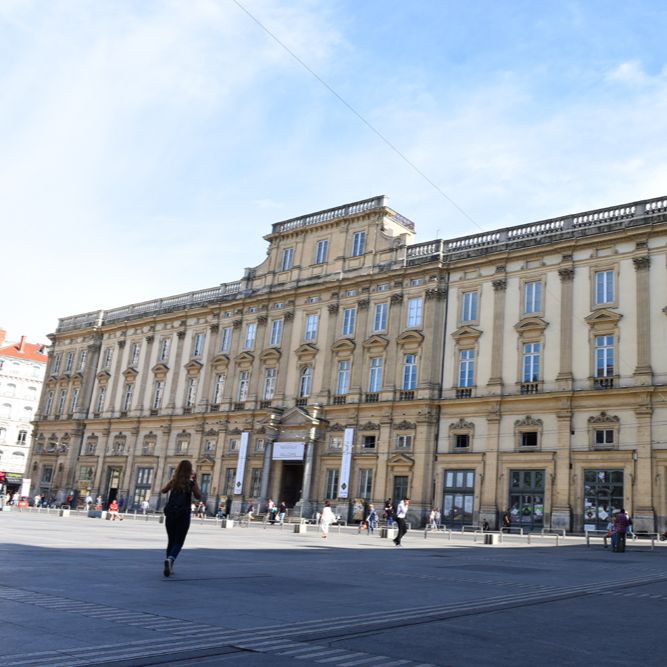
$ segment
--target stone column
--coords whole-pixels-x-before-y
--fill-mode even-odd
[[[572,526],[572,514],[570,502],[570,473],[572,414],[568,399],[564,399],[569,403],[556,413],[558,434],[557,439],[558,446],[555,454],[554,469],[554,476],[551,486],[551,528],[570,531]]]
[[[289,366],[293,359],[292,354],[295,349],[299,346],[298,340],[293,340],[294,318],[294,311],[286,311],[283,316],[283,326],[281,350],[283,351],[280,361],[276,383],[276,388],[274,393],[274,397],[277,402],[285,402],[285,397],[287,377],[290,371]]]
[[[150,407],[150,392],[153,387],[149,383],[149,377],[151,358],[154,339],[154,334],[145,335],[146,347],[144,356],[142,369],[140,374],[139,381],[138,402],[136,408],[138,414],[145,414],[145,406]],[[146,395],[148,385],[148,398]]]
[[[655,514],[652,493],[653,486],[651,436],[651,423],[653,410],[650,403],[650,396],[642,397],[642,403],[635,410],[637,424],[636,439],[636,449],[633,454],[634,464],[634,471],[632,483],[632,493],[630,507],[626,504],[626,508],[633,518],[633,528],[635,532],[655,532]],[[628,498],[628,489],[626,483],[625,488],[626,502]]]
[[[426,290],[424,304],[422,331],[426,332],[423,349],[425,366],[422,366],[422,385],[427,385],[431,391],[430,397],[437,398],[436,390],[440,387],[443,357],[444,327],[447,292],[444,286]]]
[[[297,504],[301,509],[301,517],[308,517],[312,515],[311,487],[312,485],[314,453],[317,437],[317,433],[319,422],[318,417],[322,406],[315,404],[311,409],[311,416],[313,420],[310,427],[306,447],[302,486],[302,496]]]
[[[212,360],[216,355],[219,343],[218,342],[219,324],[211,324],[209,328],[209,334],[206,340],[206,347],[204,355],[204,365],[201,371],[200,376],[198,408],[198,412],[206,412],[210,403],[211,390],[210,383]]]
[[[574,269],[571,267],[562,267],[558,272],[561,282],[561,302],[560,325],[560,363],[559,372],[556,378],[560,390],[567,390],[572,388],[573,377],[572,368],[573,315],[573,289]]]
[[[177,346],[171,378],[171,384],[169,394],[169,398],[167,406],[167,414],[174,414],[176,410],[176,395],[181,372],[185,334],[185,330],[179,330],[177,333]]]
[[[258,512],[263,512],[267,501],[270,477],[272,459],[273,445],[280,433],[280,416],[283,411],[274,409],[270,414],[269,419],[269,423],[265,428],[268,437],[265,445],[264,452],[260,490],[260,497],[258,500]]]
[[[386,353],[385,366],[383,370],[383,387],[387,385],[385,375],[392,369],[394,374],[391,378],[391,388],[394,389],[394,396],[397,400],[402,387],[403,369],[403,348],[397,345],[396,341],[401,332],[401,327],[402,323],[401,319],[402,313],[403,294],[398,293],[391,295],[388,316],[387,332],[386,335],[390,342],[386,349]],[[420,368],[418,368],[417,376],[420,380],[422,373]]]
[[[501,393],[503,384],[502,371],[502,363],[504,350],[503,346],[506,292],[507,283],[504,277],[492,281],[494,292],[494,305],[493,322],[492,343],[491,366],[490,378],[486,386],[496,386]]]
[[[111,389],[107,404],[109,416],[113,417],[116,412],[116,396],[121,375],[122,363],[121,365],[123,351],[126,340],[121,340],[117,342],[118,353],[113,364],[113,370],[111,382]]]
[[[490,409],[487,415],[487,447],[484,453],[484,468],[480,498],[479,524],[487,520],[490,526],[497,528],[499,511],[498,502],[502,502],[498,497],[498,479],[499,471],[498,466],[500,427],[501,416],[500,411],[500,406],[497,402]]]
[[[78,408],[74,417],[77,418],[85,418],[92,413],[91,406],[95,384],[95,379],[101,346],[100,341],[95,341],[87,346],[86,362],[83,372],[82,384],[79,399]]]
[[[636,307],[637,329],[637,365],[634,371],[634,377],[639,379],[639,384],[651,385],[652,381],[652,372],[650,356],[650,305],[649,278],[650,256],[634,257],[633,262],[636,273]]]

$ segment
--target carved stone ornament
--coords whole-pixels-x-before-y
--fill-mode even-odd
[[[339,304],[337,303],[332,303],[327,306],[328,313],[334,314],[338,312],[339,310]]]
[[[284,320],[287,321],[292,321],[294,318],[294,312],[292,311],[288,311],[284,313]]]
[[[209,326],[209,331],[212,333],[217,333],[219,329],[219,324],[215,323]]]
[[[145,340],[148,344],[152,344],[154,341],[154,335],[150,334],[152,335],[149,335],[145,336]]]
[[[178,339],[182,339],[184,338],[186,333],[185,330],[179,330],[176,335]]]
[[[357,307],[358,305],[359,310],[366,310],[369,306],[369,299],[362,299],[357,302]]]
[[[452,423],[448,426],[450,431],[464,430],[474,430],[474,422],[465,421],[462,417],[456,422]]]
[[[542,419],[536,419],[528,415],[523,419],[514,421],[515,427],[542,427],[543,423]]]
[[[573,280],[574,274],[574,269],[569,267],[564,268],[559,268],[558,272],[561,282],[569,282]]]
[[[239,435],[243,432],[237,427],[232,429],[227,433],[230,435]]]
[[[123,349],[124,348],[126,344],[126,340],[122,339],[122,340],[117,341],[117,345],[119,349]]]
[[[361,431],[376,431],[380,430],[380,428],[379,424],[375,423],[369,421],[359,427],[360,432]]]
[[[339,423],[335,423],[330,426],[328,430],[331,432],[342,432],[346,429],[343,425]]]
[[[645,270],[649,269],[650,263],[650,256],[642,256],[640,257],[636,257],[632,260],[636,271]]]
[[[425,296],[427,300],[444,300],[447,295],[447,290],[444,288],[434,288],[430,289],[426,289]]]
[[[492,284],[494,291],[505,291],[507,287],[507,281],[504,279],[497,279],[492,281]]]
[[[234,321],[233,319],[232,325],[234,329],[238,329],[240,328],[242,324],[242,320],[240,319],[235,319]]]
[[[600,415],[588,417],[588,422],[591,424],[617,424],[621,421],[618,416],[612,416],[607,414],[606,412],[602,411]]]
[[[390,302],[393,304],[398,304],[402,303],[404,298],[403,294],[398,293],[394,294],[390,297]]]
[[[268,319],[266,315],[259,315],[257,318],[258,325],[259,324],[264,325],[267,323]]]
[[[394,428],[397,430],[412,430],[416,428],[416,424],[414,422],[410,422],[406,420],[402,421],[394,424]]]

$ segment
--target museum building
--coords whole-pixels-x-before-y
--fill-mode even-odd
[[[412,523],[419,523],[435,505],[448,525],[497,524],[504,510],[524,529],[561,528],[578,531],[603,524],[614,509],[627,508],[639,530],[667,529],[667,353],[667,198],[646,200],[453,239],[415,243],[415,224],[390,208],[381,196],[273,224],[266,259],[236,282],[165,298],[60,319],[52,340],[28,469],[35,492],[62,500],[68,495],[123,496],[130,508],[147,499],[155,509],[164,503],[158,492],[183,457],[194,460],[210,511],[225,502],[236,512],[249,502],[284,501],[297,513],[309,516],[327,500],[348,519],[361,504],[410,495]]]

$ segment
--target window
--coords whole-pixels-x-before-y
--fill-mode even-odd
[[[126,412],[130,409],[131,405],[134,387],[134,383],[126,383],[124,389],[123,397],[121,407],[122,411]]]
[[[54,392],[50,390],[47,394],[46,402],[44,411],[45,415],[49,415],[51,411],[52,406],[54,397]]]
[[[407,327],[420,327],[422,320],[422,298],[413,298],[408,300],[407,323]]]
[[[354,336],[356,313],[356,308],[347,308],[343,310],[343,317],[341,333],[344,336]]]
[[[370,499],[372,496],[373,469],[359,469],[358,486],[358,497],[365,499]]]
[[[107,347],[104,352],[103,358],[103,362],[102,367],[105,369],[109,369],[111,366],[113,355],[113,348]]]
[[[256,439],[255,442],[255,452],[263,452],[265,447],[265,443],[264,439]]]
[[[164,382],[159,380],[155,380],[153,388],[153,398],[151,403],[151,407],[154,411],[160,408],[164,386]]]
[[[477,320],[478,292],[476,291],[469,291],[463,293],[461,316],[461,322],[473,322]]]
[[[468,449],[470,445],[470,434],[456,434],[454,437],[454,449],[459,450],[464,449]]]
[[[537,448],[538,444],[538,431],[524,431],[520,433],[520,439],[519,443],[521,448]]]
[[[387,303],[380,303],[375,305],[374,309],[373,326],[373,332],[385,331],[387,327],[387,317],[388,307]]]
[[[129,363],[129,367],[135,367],[138,365],[141,348],[141,344],[138,342],[132,343],[130,350]]]
[[[412,435],[399,435],[396,439],[396,449],[412,449],[412,442],[413,438]]]
[[[292,268],[294,249],[293,247],[283,249],[282,255],[281,266],[281,271],[286,271]]]
[[[41,484],[50,484],[52,479],[53,473],[53,466],[48,466],[46,465],[42,467]]]
[[[376,435],[362,435],[362,449],[376,449]]]
[[[187,379],[186,387],[185,406],[187,408],[193,408],[196,402],[196,398],[198,382],[198,378],[192,377]]]
[[[228,468],[225,469],[223,489],[223,495],[232,495],[234,488],[236,473],[236,468]]]
[[[220,348],[220,352],[225,353],[229,352],[231,346],[232,332],[232,327],[227,327],[222,329]]]
[[[304,341],[312,341],[316,340],[317,335],[318,321],[318,314],[310,314],[306,316],[305,326]]]
[[[607,270],[595,272],[595,305],[599,305],[610,304],[614,302],[614,270]]]
[[[238,451],[238,445],[239,441],[236,439],[230,439],[228,442],[228,448],[229,452],[234,452]]]
[[[225,382],[225,374],[219,373],[215,375],[213,395],[213,404],[220,404],[222,400]]]
[[[397,507],[398,502],[403,498],[408,496],[408,483],[409,481],[408,476],[399,475],[401,476],[394,476],[393,481],[393,493],[392,497]]]
[[[266,368],[265,371],[264,377],[263,400],[272,400],[274,396],[277,372],[277,368]]]
[[[472,387],[474,380],[474,349],[467,349],[459,351],[459,362],[458,383],[458,387]]]
[[[74,357],[74,352],[71,351],[66,353],[65,359],[64,373],[70,373],[72,369]]]
[[[182,438],[177,440],[176,445],[176,454],[187,454],[188,452],[190,442],[188,438]]]
[[[95,412],[99,413],[103,411],[106,391],[106,385],[101,385],[98,390],[96,406]]]
[[[0,418],[11,419],[12,413],[12,406],[10,403],[6,403],[1,406],[0,407]],[[64,402],[64,397],[63,399],[63,404]]]
[[[594,432],[594,442],[597,447],[609,447],[613,446],[614,442],[614,429],[596,429]]]
[[[414,390],[416,387],[417,370],[416,363],[416,354],[406,354],[404,357],[403,369],[402,390]]]
[[[510,470],[510,480],[509,511],[512,524],[517,526],[526,527],[530,529],[543,527],[545,479],[544,470]]]
[[[205,441],[204,446],[204,453],[207,454],[214,454],[216,449],[216,441],[211,439]]]
[[[260,496],[261,490],[261,486],[262,468],[252,468],[250,476],[250,483],[249,490],[250,498],[255,498]]]
[[[283,324],[283,319],[277,319],[272,321],[271,325],[270,342],[270,346],[278,347],[281,343]]]
[[[160,341],[159,358],[159,362],[164,362],[168,361],[169,355],[170,343],[170,339],[165,338]]]
[[[540,313],[542,308],[541,301],[541,292],[542,285],[541,281],[532,281],[524,283],[524,313],[529,314]]]
[[[336,395],[343,395],[348,393],[349,389],[350,372],[351,362],[348,360],[338,361],[338,364],[336,390]]]
[[[244,343],[244,349],[252,349],[254,346],[257,326],[256,323],[249,323],[246,327],[246,331]]]
[[[526,383],[539,382],[541,344],[538,342],[534,342],[532,343],[524,343],[523,346],[522,373],[522,382]]]
[[[133,503],[135,508],[140,508],[144,501],[150,500],[153,474],[153,468],[141,467],[136,469],[137,471],[134,498],[133,496]]]
[[[314,264],[321,264],[325,263],[327,259],[328,249],[328,240],[320,240],[316,242],[315,260]]]
[[[208,495],[210,490],[211,480],[212,476],[211,473],[203,473],[199,481],[200,491],[205,499]]]
[[[609,377],[613,377],[614,373],[614,335],[595,336],[595,378]]]
[[[247,400],[249,389],[249,380],[250,372],[246,370],[239,373],[238,395],[238,401],[241,402]]]
[[[307,366],[302,369],[300,376],[298,393],[299,397],[308,397],[311,391],[312,375],[312,367]]]
[[[376,393],[381,390],[383,369],[383,358],[379,357],[370,358],[368,388],[368,393]]]
[[[5,395],[9,397],[15,397],[16,395],[16,385],[12,383],[9,383],[8,385],[7,383]]]
[[[203,353],[204,346],[205,340],[205,333],[197,333],[194,337],[193,343],[192,356],[195,357],[200,357]]]
[[[58,374],[60,370],[60,368],[62,357],[62,355],[63,354],[59,353],[54,356],[52,371],[52,374]]]
[[[79,471],[79,481],[87,481],[92,482],[94,478],[94,474],[95,468],[91,466],[80,466]]]
[[[624,507],[624,475],[623,470],[603,470],[596,469],[592,470],[584,470],[584,504],[583,511],[585,529],[605,529],[608,522],[614,511],[619,510]]]
[[[80,351],[79,356],[77,367],[77,372],[79,373],[83,373],[85,366],[87,355],[87,350],[84,349]]]
[[[58,401],[56,411],[56,415],[61,415],[64,411],[66,396],[66,389],[62,389],[59,393]]]
[[[449,527],[455,526],[472,525],[473,521],[474,489],[474,479],[475,475],[473,470],[445,470],[444,490],[442,508],[442,522]]]
[[[364,254],[365,248],[365,239],[366,233],[363,231],[353,233],[352,256],[360,256]]]
[[[27,430],[20,430],[18,434],[17,440],[17,444],[20,445],[25,445],[27,441],[27,434],[28,434]]]
[[[331,500],[337,498],[338,491],[339,471],[336,467],[336,469],[327,469],[325,476],[325,499]]]
[[[79,388],[75,387],[72,391],[70,402],[70,408],[69,412],[72,413],[76,412],[78,404]]]

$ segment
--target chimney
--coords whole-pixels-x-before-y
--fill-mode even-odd
[[[23,353],[25,352],[26,340],[26,336],[21,336],[20,342],[19,345],[19,350],[22,354]]]
[[[0,346],[4,343],[6,335],[6,331],[4,329],[0,328]]]

